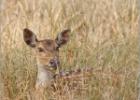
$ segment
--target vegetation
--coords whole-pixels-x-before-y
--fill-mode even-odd
[[[29,47],[24,43],[23,38],[23,29],[27,27],[35,32],[39,38],[43,39],[48,38],[55,38],[58,32],[59,32],[66,28],[72,29],[70,42],[60,50],[61,65],[64,70],[74,69],[78,68],[87,67],[92,67],[96,69],[100,69],[103,70],[99,73],[95,71],[94,75],[85,85],[84,81],[79,83],[80,89],[71,90],[67,90],[66,85],[64,88],[65,93],[61,95],[56,92],[49,92],[52,90],[46,90],[46,97],[50,100],[136,100],[138,92],[137,85],[137,73],[139,61],[138,60],[138,20],[139,18],[136,0],[6,0],[1,3],[0,18],[0,89],[0,100],[27,100],[30,91],[34,86],[36,78],[36,66],[35,55]]]

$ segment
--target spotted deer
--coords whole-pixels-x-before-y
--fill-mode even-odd
[[[92,70],[90,69],[84,69],[84,71],[81,69],[77,69],[76,71],[72,71],[64,72],[58,70],[60,70],[59,65],[60,65],[59,56],[59,48],[66,44],[69,40],[69,34],[70,30],[68,29],[64,30],[58,34],[55,40],[50,39],[38,40],[37,36],[30,30],[26,28],[23,31],[23,35],[25,43],[29,46],[34,49],[36,53],[37,65],[37,77],[36,84],[35,88],[38,89],[42,88],[46,88],[46,87],[51,85],[53,80],[55,80],[61,78],[67,79],[72,78],[76,76],[80,77],[81,74],[79,73],[84,72],[88,74],[92,72]]]

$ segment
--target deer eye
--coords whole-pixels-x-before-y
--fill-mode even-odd
[[[44,52],[45,51],[41,48],[38,48],[39,53],[40,52]]]

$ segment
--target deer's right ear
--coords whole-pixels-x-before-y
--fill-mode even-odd
[[[25,43],[31,47],[35,47],[38,40],[37,39],[36,35],[30,30],[26,28],[23,30],[23,35]]]

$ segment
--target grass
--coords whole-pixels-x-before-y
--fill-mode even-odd
[[[36,75],[36,66],[35,55],[30,48],[26,46],[23,40],[23,29],[27,27],[34,31],[40,39],[47,38],[55,38],[58,32],[66,28],[72,29],[70,42],[64,47],[60,50],[61,60],[61,65],[64,70],[66,70],[84,67],[88,67],[88,66],[103,70],[99,73],[95,72],[94,76],[90,78],[90,81],[78,83],[79,87],[77,89],[71,90],[68,89],[67,85],[63,86],[63,96],[58,93],[46,89],[46,97],[51,100],[118,100],[136,100],[138,95],[137,82],[137,71],[139,63],[138,58],[138,22],[139,18],[136,0],[79,0],[38,0],[10,0],[4,1],[1,3],[0,18],[0,89],[0,99],[3,100],[7,99],[10,100],[26,100],[30,90],[34,87]]]

